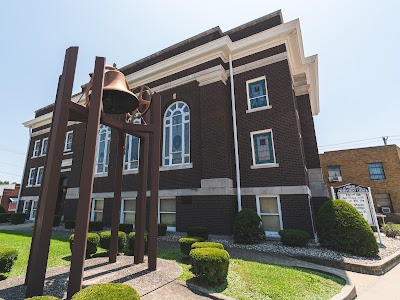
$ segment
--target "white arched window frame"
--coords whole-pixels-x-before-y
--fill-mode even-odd
[[[167,109],[164,116],[163,127],[163,166],[168,166],[190,164],[190,112],[189,107],[185,102],[178,101],[170,105]]]
[[[126,135],[125,146],[124,166],[124,170],[138,170],[139,162],[140,140],[138,137],[128,134]]]
[[[102,124],[99,128],[98,141],[97,146],[96,165],[95,170],[95,174],[107,174],[108,172],[109,156],[110,148],[111,132],[111,128],[107,126]]]

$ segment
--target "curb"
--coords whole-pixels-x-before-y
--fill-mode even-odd
[[[396,266],[400,263],[400,250],[387,257],[380,262],[367,265],[360,264],[333,260],[307,256],[292,256],[292,257],[305,261],[325,266],[341,269],[354,272],[371,275],[382,275],[386,273]]]
[[[215,300],[237,300],[234,298],[230,297],[223,295],[224,294],[214,292],[205,288],[191,283],[186,283],[178,280],[174,281],[181,285],[186,287],[186,288],[194,290]]]

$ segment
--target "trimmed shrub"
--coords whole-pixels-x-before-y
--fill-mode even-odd
[[[10,272],[15,260],[16,260],[18,256],[18,252],[17,249],[13,248],[0,248],[0,273],[6,273]]]
[[[59,300],[61,299],[51,296],[34,296],[36,297],[26,298],[24,299],[26,300]]]
[[[208,237],[208,228],[199,226],[189,226],[187,230],[187,233],[188,237],[200,237],[207,241]]]
[[[255,211],[251,209],[245,208],[238,213],[235,219],[233,228],[234,238],[234,243],[245,244],[249,244],[258,243],[265,240],[265,233],[261,225],[261,219]]]
[[[309,233],[305,231],[301,230],[291,229],[284,229],[278,232],[281,238],[281,242],[285,245],[293,247],[306,247],[310,239],[311,238]]]
[[[190,255],[188,254],[190,253],[192,244],[199,242],[204,242],[204,239],[200,237],[189,237],[185,238],[181,238],[179,239],[180,247],[181,252],[186,255]]]
[[[74,220],[65,220],[64,223],[65,229],[75,229],[76,221]]]
[[[165,236],[167,231],[167,225],[165,224],[158,224],[158,236]]]
[[[111,235],[111,231],[100,232],[100,246],[105,249],[108,250],[110,250]],[[118,234],[118,252],[122,252],[123,248],[125,247],[126,241],[126,233],[121,231],[119,231]]]
[[[12,213],[0,213],[0,223],[6,223],[10,222],[11,214]]]
[[[61,215],[55,215],[53,221],[53,227],[56,227],[60,225],[61,221]]]
[[[26,214],[24,213],[12,213],[10,217],[11,224],[17,225],[18,224],[23,224],[27,218]]]
[[[1,205],[0,206],[0,214],[2,214],[7,213],[6,209]]]
[[[125,224],[119,224],[119,231],[126,232],[124,233],[128,234],[133,231],[133,224],[129,224],[123,223]]]
[[[128,236],[128,244],[129,250],[134,251],[135,241],[135,232],[131,232]],[[149,251],[148,250],[148,242],[147,233],[145,233],[145,252]]]
[[[89,231],[100,231],[102,230],[104,226],[103,222],[93,221],[91,222],[89,222]]]
[[[342,200],[332,200],[324,203],[318,213],[316,222],[318,234],[321,244],[326,247],[331,249],[369,257],[372,257],[377,255],[379,251],[375,237],[372,230],[365,219],[363,217],[352,205]]]
[[[214,242],[196,242],[192,244],[191,247],[192,251],[193,249],[204,248],[215,248],[224,250],[224,246],[220,243]]]
[[[198,279],[206,284],[214,285],[222,283],[226,280],[228,272],[229,266],[229,261],[230,257],[227,251],[219,249],[213,248],[199,248],[197,249],[193,249],[190,253],[191,262],[192,266],[191,270],[195,275]]]
[[[87,236],[86,256],[86,257],[90,257],[96,253],[98,245],[99,245],[100,239],[99,235],[96,233],[88,233]],[[69,239],[70,244],[70,248],[71,252],[72,253],[74,238],[74,234],[72,234]]]
[[[139,300],[140,297],[136,290],[130,286],[126,284],[118,283],[106,283],[104,284],[97,284],[89,286],[75,294],[71,299],[72,300],[107,300],[111,299],[116,300]]]
[[[388,237],[395,238],[400,235],[400,230],[392,223],[386,223],[382,228],[382,232]]]

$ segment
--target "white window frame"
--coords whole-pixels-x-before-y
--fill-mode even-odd
[[[246,112],[249,113],[257,111],[264,110],[272,108],[272,107],[270,104],[269,98],[268,91],[267,79],[266,76],[262,76],[257,78],[249,80],[246,81],[246,92],[247,104],[247,108],[248,108]],[[249,85],[250,84],[254,82],[260,81],[263,80],[265,81],[266,97],[267,105],[265,106],[255,108],[251,108],[250,94]]]
[[[261,219],[262,216],[269,216],[267,215],[273,216],[277,216],[279,213],[280,229],[281,231],[284,227],[283,228],[282,214],[280,200],[280,196],[278,195],[257,195],[256,198],[256,203],[257,213]],[[278,214],[274,213],[261,213],[260,200],[260,198],[264,198],[265,197],[272,197],[277,199]],[[279,233],[274,231],[265,231],[266,236],[269,237],[280,237]]]
[[[31,187],[35,185],[36,179],[36,168],[30,168],[29,173],[27,185],[27,187]],[[32,177],[32,173],[34,171],[35,173]],[[33,181],[32,183],[30,182]]]
[[[41,149],[40,145],[41,141],[40,139],[35,141],[33,149],[32,158],[35,158],[39,156],[40,154]]]
[[[141,142],[140,138],[129,134],[126,135],[125,147],[124,160],[124,164],[123,173],[126,174],[134,173],[138,173],[140,157],[140,142]],[[139,142],[138,143],[138,156],[137,165],[136,169],[131,167],[132,162],[133,162],[131,158],[132,154],[131,152],[132,142],[133,138],[138,138]],[[128,161],[126,161],[126,156],[127,154]]]
[[[174,199],[176,202],[176,197],[160,197],[162,198],[158,198],[158,224],[160,224],[161,217],[161,213],[164,214],[175,214],[175,216],[177,216],[176,209],[175,212],[161,212],[160,209],[160,200],[169,199]],[[176,232],[176,225],[175,227],[171,226],[167,226],[167,231],[174,232]]]
[[[191,166],[191,159],[190,150],[191,146],[190,141],[191,132],[190,123],[190,107],[186,102],[182,101],[176,101],[169,105],[164,114],[163,121],[163,135],[162,158],[162,167],[167,168],[176,169],[173,167],[180,166],[184,167],[187,166]],[[183,131],[182,140],[182,162],[177,164],[173,164],[172,161],[173,154],[172,149],[172,116],[174,111],[181,110],[182,118],[182,127]],[[187,123],[189,124],[189,145],[188,154],[185,154],[185,124]],[[166,133],[166,128],[169,127],[170,129],[169,147],[169,151],[168,156],[165,155]],[[188,112],[183,111],[186,105],[188,108]],[[171,110],[171,107],[176,104],[176,108],[173,110]],[[172,111],[171,112],[170,116],[166,117],[168,111]],[[178,105],[182,103],[183,104],[182,108],[178,108]],[[189,161],[185,162],[185,157],[189,157]],[[165,162],[166,159],[169,159],[169,163],[167,165]],[[185,119],[186,116],[189,116],[189,120],[187,121]],[[169,125],[166,124],[169,119]]]
[[[111,145],[110,143],[111,139],[111,128],[105,125],[100,125],[98,134],[97,139],[96,159],[95,164],[95,175],[102,175],[107,176],[108,174],[109,155],[110,149],[109,149]],[[100,145],[100,132],[104,130],[106,130],[106,137],[103,161],[103,171],[101,172],[98,171],[98,164]]]
[[[35,186],[40,186],[41,184],[42,179],[43,181],[43,175],[44,167],[42,166],[43,167],[38,167],[36,174]],[[39,181],[39,177],[40,171],[42,172],[41,176],[42,176],[40,183]]]
[[[34,213],[33,215],[34,211],[37,211],[38,200],[32,200],[29,214],[29,220],[33,220],[31,221],[35,220]],[[36,201],[36,207],[34,210],[34,204]]]
[[[120,220],[120,224],[126,224],[124,218],[124,214],[125,212],[134,213],[135,215],[135,223],[136,221],[136,205],[135,207],[135,211],[125,211],[124,208],[124,201],[127,200],[135,200],[137,205],[137,199],[135,198],[121,198],[121,203]],[[133,229],[135,229],[135,224],[131,224],[133,225]]]
[[[30,201],[28,200],[24,200],[23,208],[22,209],[22,213],[26,213],[24,214],[28,215],[28,205]]]
[[[250,133],[250,138],[252,153],[252,164],[251,168],[253,169],[264,168],[275,167],[279,167],[279,165],[276,160],[276,153],[274,143],[274,138],[273,134],[272,129],[267,129],[263,130],[257,131]],[[274,162],[270,163],[256,164],[256,154],[254,146],[254,135],[262,134],[263,133],[271,133],[271,139],[273,151]]]
[[[40,149],[41,148],[40,152],[40,156],[45,156],[47,154],[48,146],[48,138],[44,138],[42,141],[41,145]],[[47,141],[46,148],[46,153],[42,153],[44,152],[44,149],[45,141]]]
[[[67,147],[68,143],[67,144],[68,138],[68,137],[71,133],[72,134],[72,138],[73,140],[73,130],[69,131],[66,134],[66,136],[64,146],[64,152],[71,152],[72,150],[72,141],[71,139],[71,143],[70,148]]]
[[[100,212],[103,213],[103,217],[101,222],[103,222],[104,216],[104,210],[105,199],[103,198],[92,198],[91,209],[90,221],[94,221],[95,214],[96,212]],[[95,201],[97,201],[98,200],[102,200],[104,201],[103,204],[103,209],[102,211],[96,210],[95,209]]]

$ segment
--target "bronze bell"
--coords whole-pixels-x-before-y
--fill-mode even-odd
[[[117,70],[116,68],[107,66],[106,71],[104,76],[103,97],[102,99],[103,103],[103,112],[111,114],[121,114],[131,112],[135,110],[139,105],[139,101],[136,95],[131,92],[125,78],[124,74]]]

